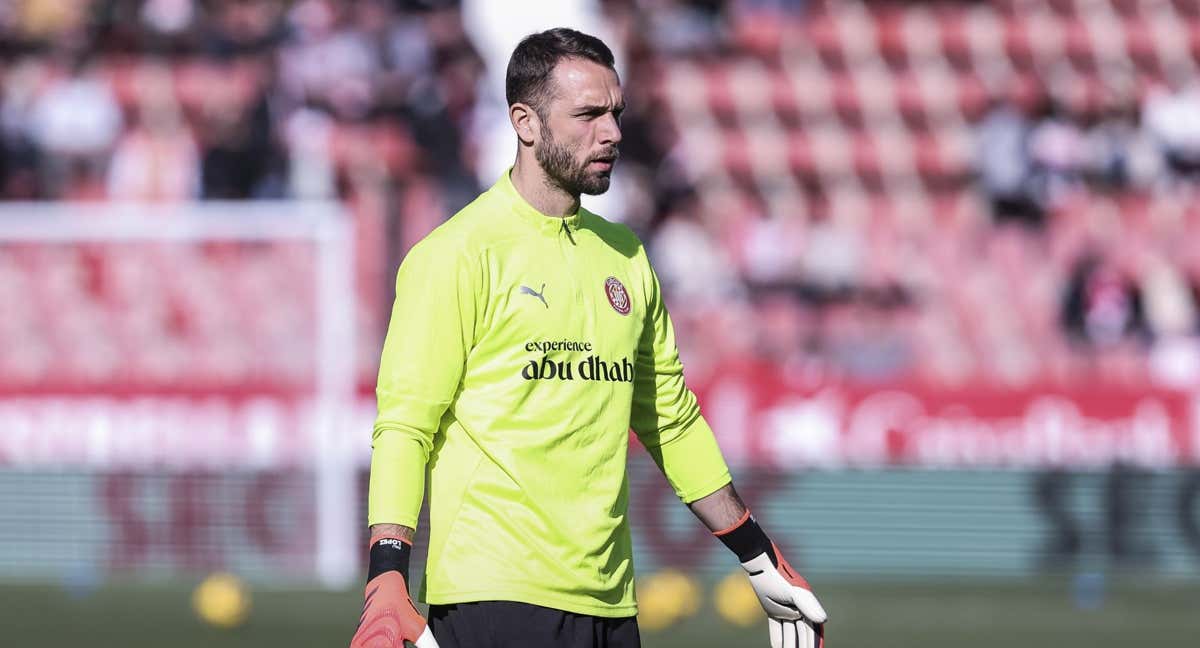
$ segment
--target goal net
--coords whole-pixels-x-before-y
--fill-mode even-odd
[[[262,202],[173,205],[7,204],[0,208],[0,487],[0,579],[93,583],[110,577],[164,578],[225,568],[258,580],[311,581],[338,588],[357,575],[359,515],[355,481],[370,436],[357,429],[365,415],[355,401],[356,313],[353,224],[337,205]]]

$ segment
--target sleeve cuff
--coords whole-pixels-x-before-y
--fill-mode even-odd
[[[723,474],[715,478],[708,483],[702,485],[690,491],[683,493],[676,491],[683,503],[689,504],[714,493],[732,482],[731,475],[727,469]]]

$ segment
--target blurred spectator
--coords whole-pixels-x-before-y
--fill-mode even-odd
[[[892,306],[873,302],[869,293],[857,298],[830,305],[823,310],[821,343],[829,364],[849,379],[858,382],[883,382],[904,377],[911,371],[913,359],[912,342],[908,332],[895,325],[897,317],[902,316],[901,311]]]
[[[1087,179],[1094,185],[1103,190],[1118,190],[1147,187],[1162,170],[1161,157],[1155,145],[1142,128],[1137,107],[1116,97],[1110,97],[1101,107],[1094,120],[1086,126],[1083,158]]]
[[[3,156],[0,166],[0,196],[9,199],[31,199],[40,195],[40,152],[35,142],[30,122],[31,107],[37,96],[45,71],[45,65],[33,59],[25,59],[3,71],[3,93],[0,97],[0,152]]]
[[[14,34],[18,40],[26,42],[41,42],[52,43],[62,52],[78,52],[84,45],[87,38],[88,19],[94,9],[95,2],[91,0],[26,0],[15,4]]]
[[[805,224],[798,219],[789,218],[783,214],[746,219],[741,225],[740,264],[747,280],[756,283],[794,283],[801,279],[805,254]]]
[[[142,5],[139,13],[139,17],[144,26],[151,32],[164,38],[169,38],[181,35],[188,31],[193,25],[198,13],[194,0],[146,0]]]
[[[198,198],[199,176],[199,159],[195,141],[183,121],[179,106],[176,102],[170,70],[160,65],[146,65],[136,74],[137,103],[132,112],[132,126],[124,133],[113,154],[108,176],[108,195],[112,200],[151,201],[180,201]]]
[[[816,312],[803,307],[790,294],[780,291],[770,291],[757,295],[754,303],[757,333],[755,344],[758,356],[785,367],[808,364],[820,358],[820,341],[817,335]]]
[[[1059,101],[1051,100],[1044,104],[1045,109],[1029,135],[1028,146],[1038,199],[1044,209],[1052,209],[1063,202],[1066,197],[1081,190],[1087,152],[1083,135],[1078,126],[1063,109]]]
[[[798,14],[802,12],[811,0],[736,0],[730,3],[735,11],[756,12],[782,12],[794,14]]]
[[[1158,253],[1150,251],[1141,274],[1141,291],[1145,296],[1146,321],[1155,338],[1149,359],[1151,376],[1157,383],[1176,388],[1185,388],[1200,381],[1200,304],[1195,285],[1190,284],[1180,267]]]
[[[294,111],[287,119],[283,127],[289,162],[288,192],[291,197],[304,200],[333,198],[336,193],[336,173],[333,156],[334,137],[337,123],[322,109],[305,107]]]
[[[1112,261],[1097,253],[1087,253],[1079,259],[1072,270],[1066,290],[1062,308],[1062,319],[1065,329],[1071,338],[1091,349],[1105,349],[1133,339],[1146,339],[1150,333],[1145,316],[1141,291]]]
[[[733,264],[714,240],[696,215],[700,207],[694,200],[681,203],[665,217],[649,243],[655,268],[666,291],[683,301],[698,304],[706,304],[724,299],[741,291],[736,277],[732,272]]]
[[[220,2],[208,7],[211,17],[204,25],[204,50],[223,58],[235,56],[266,53],[277,43],[283,34],[282,14],[284,6],[283,0],[239,0],[234,2]],[[174,0],[176,5],[189,4],[178,0]],[[179,8],[176,13],[184,13]]]
[[[722,42],[722,12],[726,3],[721,0],[669,0],[658,4],[654,11],[646,12],[648,38],[653,41],[657,50],[667,54],[712,51],[714,44]]]
[[[291,36],[279,52],[280,78],[283,87],[290,96],[302,101],[313,102],[323,106],[340,119],[361,119],[367,115],[374,101],[374,79],[378,65],[372,44],[351,22],[353,5],[322,0],[300,0],[288,11],[288,21],[291,26]]]
[[[1041,224],[1044,212],[1035,197],[1033,183],[1033,161],[1030,150],[1030,139],[1034,126],[1032,119],[1042,99],[1039,89],[1031,83],[1018,81],[1010,89],[1008,100],[997,101],[978,127],[976,165],[983,191],[991,202],[994,219],[998,222],[1015,221],[1031,224]]]
[[[1140,275],[1139,289],[1144,298],[1146,324],[1156,338],[1196,334],[1199,322],[1194,291],[1177,267],[1160,254],[1147,250],[1147,259]]]
[[[282,195],[283,177],[282,170],[283,162],[275,138],[263,76],[263,64],[254,60],[242,59],[217,68],[207,81],[209,88],[200,118],[199,139],[202,149],[202,196],[211,199],[239,199],[277,197]]]
[[[48,72],[48,79],[29,109],[28,125],[32,141],[42,154],[42,185],[50,197],[61,197],[67,194],[68,183],[74,178],[103,176],[109,154],[122,128],[121,112],[108,80],[94,64],[80,63],[72,65],[53,65]]]
[[[1161,86],[1154,88],[1147,95],[1142,109],[1146,129],[1160,148],[1169,168],[1179,177],[1194,180],[1200,179],[1200,83],[1190,81],[1177,83],[1177,89],[1173,91]]]
[[[954,386],[982,380],[1009,386],[1098,375],[1096,356],[1127,377],[1147,375],[1170,387],[1200,385],[1200,261],[1195,183],[1200,177],[1200,86],[1175,63],[1160,61],[1170,84],[1159,86],[1138,62],[1120,60],[1121,70],[1048,72],[1007,51],[1021,43],[988,44],[989,25],[1016,26],[1021,18],[977,2],[964,24],[959,12],[893,2],[815,3],[802,0],[608,0],[553,3],[539,16],[614,35],[627,103],[619,175],[600,213],[624,220],[644,236],[681,329],[691,372],[744,356],[867,380],[921,379]],[[0,198],[160,200],[271,198],[340,199],[357,218],[367,317],[383,318],[395,265],[408,246],[451,214],[512,159],[488,157],[490,136],[499,131],[505,156],[511,155],[511,131],[501,106],[479,106],[501,92],[507,38],[529,30],[529,17],[504,3],[468,2],[469,35],[456,0],[73,0],[0,2],[0,176]],[[779,159],[737,170],[727,167],[752,130]],[[885,29],[861,33],[862,18],[902,25],[899,42]],[[364,325],[362,365],[373,363],[377,332]],[[981,120],[976,97],[999,82],[1003,88]],[[1046,113],[1046,84],[1067,100],[1065,110]],[[1119,261],[1083,253],[1088,242],[1123,256]],[[876,157],[888,158],[887,183],[871,178]],[[862,33],[880,37],[876,47],[844,42]],[[976,185],[963,172],[974,140]],[[908,33],[942,33],[930,44]],[[1007,229],[1007,222],[1044,226]]]
[[[803,270],[806,281],[824,293],[836,293],[860,286],[864,267],[864,249],[861,228],[857,227],[857,214],[838,210],[811,223],[802,257]]]

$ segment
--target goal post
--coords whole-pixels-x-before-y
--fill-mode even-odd
[[[200,568],[237,566],[263,579],[312,580],[328,587],[346,587],[359,573],[357,541],[362,529],[355,479],[368,449],[361,404],[357,401],[355,248],[354,221],[337,203],[261,201],[166,204],[0,203],[0,299],[16,323],[0,330],[6,352],[0,349],[0,480],[18,487],[0,495],[0,510],[8,519],[0,531],[0,575],[8,564],[25,579],[63,577],[34,567],[21,554],[34,544],[21,515],[33,515],[28,502],[46,498],[46,515],[57,513],[45,491],[58,474],[81,473],[95,477],[95,483],[70,492],[117,509],[132,508],[135,522],[104,519],[113,512],[100,510],[82,528],[97,530],[96,543],[124,556],[118,544],[131,537],[148,545],[127,568],[167,574],[190,566],[154,541],[179,520],[234,519],[232,509],[257,511],[259,522],[247,522],[247,537],[263,533],[252,525],[283,526],[291,533],[311,532],[286,563],[272,564],[268,546],[256,558],[228,528],[203,530],[216,558],[200,562]],[[207,474],[215,498],[223,475],[242,478],[262,471],[279,473],[312,500],[279,506],[292,521],[281,523],[272,506],[251,500],[265,495],[251,487],[237,503],[203,501],[205,496],[180,486],[188,505],[173,503],[149,483],[125,500],[103,475],[193,476]],[[165,514],[161,510],[190,507],[204,514]],[[311,484],[296,483],[296,475],[311,475]],[[62,509],[87,510],[76,502]],[[127,349],[105,354],[94,349]]]

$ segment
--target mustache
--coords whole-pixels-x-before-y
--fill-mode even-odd
[[[588,162],[600,161],[615,162],[620,156],[619,151],[615,148],[611,148],[589,159]]]

